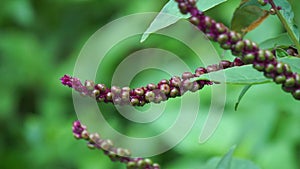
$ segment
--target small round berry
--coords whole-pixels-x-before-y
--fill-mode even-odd
[[[197,25],[201,24],[200,23],[200,20],[197,18],[199,17],[193,16],[189,18],[189,20],[192,24]]]
[[[233,62],[233,65],[236,66],[240,66],[244,65],[243,61],[239,58],[235,58]]]
[[[271,64],[267,64],[265,68],[265,71],[268,73],[270,73],[274,71],[275,69],[274,65],[270,63]]]
[[[259,71],[263,71],[265,67],[264,64],[260,63],[253,63],[253,68],[254,68]]]
[[[156,89],[157,87],[158,86],[153,83],[151,83],[147,85],[147,89],[152,90]]]
[[[161,80],[158,84],[159,85],[165,84],[169,84],[169,81],[165,79]]]
[[[250,40],[246,39],[245,41],[244,39],[245,49],[245,50],[250,51],[252,51],[253,47],[253,45],[251,44],[253,44]]]
[[[265,50],[265,57],[267,61],[272,61],[274,58],[274,56],[272,52],[268,50]]]
[[[121,88],[117,86],[112,86],[111,88],[111,92],[115,95],[119,95],[121,92]]]
[[[93,81],[89,80],[86,80],[85,83],[85,88],[86,86],[87,90],[91,90],[90,91],[94,89],[94,85],[95,85]]]
[[[219,70],[219,65],[215,64],[207,66],[206,71],[207,69],[208,74],[210,72],[214,72]]]
[[[257,61],[261,62],[266,60],[265,54],[265,50],[259,50],[258,52],[257,59],[256,57]]]
[[[249,64],[253,63],[253,62],[255,59],[255,55],[251,53],[250,53],[246,54],[246,55],[242,57],[242,59],[245,64]]]
[[[106,150],[107,150],[107,151],[113,147],[113,144],[111,140],[103,140],[100,144],[101,149]]]
[[[220,23],[216,23],[215,26],[217,32],[221,34],[221,33],[225,33],[227,30],[227,29],[224,24]]]
[[[207,70],[205,68],[201,67],[200,67],[196,69],[195,72],[195,76],[198,77],[203,74],[207,73]]]
[[[292,73],[291,67],[287,64],[284,64],[284,67],[285,73],[289,73],[287,74]]]
[[[297,86],[298,85],[300,85],[300,75],[299,74],[295,74],[295,78]]]
[[[232,66],[230,61],[224,60],[222,60],[219,64],[219,68],[221,69],[225,69],[231,67]]]
[[[276,67],[276,71],[279,75],[280,74],[284,72],[284,64],[279,62],[280,63],[277,63]]]
[[[104,84],[98,84],[94,87],[97,89],[101,92],[105,92],[107,88],[106,87]]]
[[[278,84],[284,83],[286,81],[286,77],[283,75],[278,75],[280,76],[276,76],[274,81]]]
[[[294,91],[293,92],[292,94],[295,99],[300,100],[300,89],[298,89]]]
[[[155,93],[152,91],[148,91],[145,93],[145,97],[146,101],[151,102],[153,102],[155,98]]]
[[[189,79],[194,77],[194,75],[190,72],[184,72],[182,75],[182,79]]]
[[[231,49],[231,45],[230,42],[225,43],[221,44],[221,47],[225,50]]]
[[[239,41],[235,44],[234,49],[236,52],[242,52],[245,46],[244,41],[241,40]]]
[[[292,77],[288,77],[290,78],[287,78],[284,84],[285,87],[294,87],[294,86],[296,82],[294,78]]]
[[[166,95],[168,95],[170,92],[170,86],[167,84],[164,84],[160,85],[160,91]]]
[[[189,90],[192,92],[197,92],[195,91],[199,90],[200,86],[197,82],[198,81],[194,81],[192,84],[192,88]]]
[[[134,94],[138,95],[139,96],[145,95],[144,94],[144,90],[141,88],[137,88],[135,89],[134,90]]]
[[[263,6],[265,6],[267,3],[266,4],[265,0],[258,0],[258,3]]]
[[[176,87],[180,87],[181,85],[181,81],[180,77],[176,76],[175,76],[171,78],[170,81],[170,86]]]
[[[106,96],[105,97],[106,100],[108,101],[112,101],[113,95],[111,92],[107,92]]]
[[[178,8],[179,8],[181,13],[183,14],[187,14],[188,10],[187,12],[187,7],[186,3],[182,2],[178,4]]]
[[[209,30],[212,26],[213,25],[215,24],[215,20],[214,22],[210,17],[206,16],[204,16],[204,22],[205,28],[206,26]]]
[[[176,88],[172,88],[174,89],[171,89],[170,93],[170,97],[175,97],[179,95],[179,90]]]
[[[219,43],[223,44],[227,42],[229,38],[227,34],[220,34],[217,39],[218,43]]]
[[[133,98],[130,100],[130,104],[133,106],[137,106],[139,103],[139,99],[135,98]]]
[[[93,143],[88,142],[87,144],[88,148],[93,149],[95,149],[95,144]]]
[[[234,31],[230,31],[229,34],[230,39],[231,43],[235,43],[241,40],[242,39],[242,35],[241,34]]]
[[[187,1],[191,6],[195,6],[196,4],[196,0],[187,0]]]
[[[96,89],[92,91],[92,96],[93,98],[97,98],[100,94],[100,91]]]
[[[136,163],[132,161],[131,161],[127,163],[127,169],[136,169]]]
[[[272,7],[269,11],[269,12],[271,15],[275,15],[276,14],[276,10],[273,8]]]

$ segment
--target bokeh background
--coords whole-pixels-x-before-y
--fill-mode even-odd
[[[99,151],[92,151],[88,149],[83,141],[76,141],[73,137],[71,129],[72,122],[77,119],[72,102],[71,90],[61,85],[59,78],[65,74],[72,74],[77,57],[84,44],[90,36],[102,26],[109,22],[122,16],[139,12],[158,12],[167,1],[143,1],[137,0],[125,1],[67,0],[63,1],[57,0],[2,0],[0,8],[0,97],[0,169],[17,169],[22,168],[43,169],[120,169],[126,167],[117,163],[113,163]],[[228,86],[225,112],[218,128],[209,141],[203,144],[198,144],[198,137],[202,124],[197,123],[185,140],[173,149],[152,159],[161,164],[162,168],[175,169],[197,169],[203,167],[210,158],[224,155],[233,144],[237,146],[234,157],[250,160],[262,168],[283,169],[300,169],[300,121],[299,102],[293,100],[292,96],[281,91],[279,86],[272,84],[256,85],[247,93],[238,110],[234,112],[234,105],[243,86]],[[265,22],[246,36],[257,42],[261,42],[284,31],[275,17],[269,17]],[[208,11],[208,14],[217,20],[229,25],[234,9],[239,5],[239,0],[231,0]],[[183,56],[188,60],[189,51],[178,50],[181,44],[167,39],[150,38],[148,45],[164,48]],[[136,40],[129,40],[112,51],[115,57],[110,57],[112,63],[116,63],[124,56],[147,45],[136,46]],[[130,125],[116,113],[112,113],[106,116],[111,120],[113,126],[128,133],[135,132],[147,132],[147,130],[140,131]],[[201,108],[199,112],[199,119],[205,119],[210,105],[210,88],[206,87],[201,93]],[[296,22],[300,25],[300,4],[298,0],[291,0],[295,15]],[[107,66],[107,71],[113,71],[114,66]],[[221,56],[227,54],[218,49]],[[149,81],[149,77],[140,78]],[[108,75],[102,79],[110,79]],[[150,133],[154,129],[149,129]],[[199,65],[190,65],[194,67]]]

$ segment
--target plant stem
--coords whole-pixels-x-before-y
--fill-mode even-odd
[[[274,10],[275,10],[276,14],[286,30],[291,39],[294,43],[297,49],[298,53],[298,57],[300,57],[299,53],[300,51],[300,45],[298,40],[295,36],[293,32],[289,26],[286,20],[281,13],[277,8],[277,7],[273,0],[269,0],[269,2]]]

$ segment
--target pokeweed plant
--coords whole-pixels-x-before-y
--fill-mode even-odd
[[[93,98],[98,102],[110,103],[120,105],[143,106],[148,103],[159,103],[167,100],[171,98],[179,97],[188,91],[195,92],[207,85],[216,85],[223,82],[208,76],[219,71],[224,71],[227,78],[225,83],[234,84],[247,84],[239,97],[239,101],[251,86],[256,84],[273,82],[282,86],[282,90],[292,95],[294,100],[300,100],[300,55],[299,32],[293,20],[293,12],[288,1],[284,0],[242,0],[239,6],[236,10],[231,25],[231,29],[206,15],[203,11],[199,10],[203,4],[207,3],[213,6],[224,1],[220,0],[212,3],[204,0],[171,0],[166,5],[162,11],[187,19],[201,31],[204,33],[209,40],[219,43],[221,48],[231,51],[232,55],[237,56],[233,61],[223,60],[219,63],[214,64],[207,67],[200,67],[196,69],[194,73],[190,72],[185,72],[180,76],[173,76],[169,80],[164,79],[156,84],[152,83],[145,86],[133,89],[126,87],[112,86],[109,89],[105,84],[97,83],[87,79],[83,85],[78,78],[65,75],[60,79],[62,84],[71,88],[78,92],[83,96],[88,96]],[[118,161],[126,164],[128,169],[160,169],[159,164],[153,162],[147,158],[136,158],[130,157],[130,151],[126,149],[114,147],[111,140],[102,139],[97,133],[92,134],[87,131],[87,127],[80,123],[80,121],[73,122],[73,133],[76,139],[85,139],[89,148],[102,150],[112,161]],[[286,30],[286,33],[275,38],[269,39],[262,43],[261,47],[254,42],[248,39],[244,39],[244,35],[254,29],[266,19],[270,15],[277,15],[283,26]],[[230,163],[235,161],[231,159],[233,148],[220,160],[215,162],[214,168],[230,168]],[[143,36],[141,41],[145,41],[149,34],[163,28],[176,22],[162,22],[163,24],[153,27],[154,23],[162,19],[158,16]],[[251,74],[256,71],[261,72],[259,77],[252,78]],[[257,168],[255,165],[249,164],[249,168]],[[242,73],[242,77],[235,76]],[[245,161],[240,164],[245,164],[249,162]],[[282,39],[286,39],[281,45]],[[244,19],[247,15],[248,19]]]

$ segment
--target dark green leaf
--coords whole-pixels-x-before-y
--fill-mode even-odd
[[[256,1],[258,0],[250,0],[246,1],[243,1],[240,5],[235,11],[231,22],[231,29],[245,34],[250,31],[254,29],[262,23],[268,16],[268,11],[265,10],[261,8],[261,5]]]
[[[173,1],[175,0],[170,0],[162,9],[144,33],[140,41],[141,42],[145,41],[151,33],[153,33],[157,31],[173,24],[177,22],[179,19],[183,18],[187,18],[190,16],[181,14],[177,6],[177,2]],[[212,0],[208,1],[204,0],[200,0],[198,1],[197,2],[197,6],[201,11],[205,11],[217,5],[226,1],[228,0]]]
[[[243,98],[246,93],[250,88],[252,85],[246,85],[241,92],[238,98],[238,100],[235,105],[235,111],[236,111],[242,98]]]

